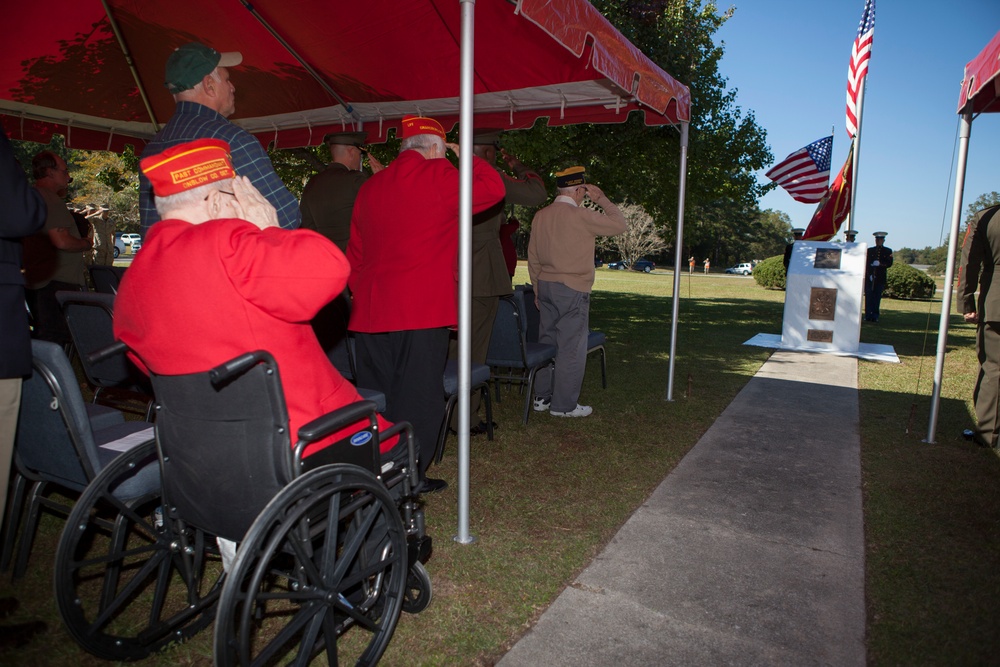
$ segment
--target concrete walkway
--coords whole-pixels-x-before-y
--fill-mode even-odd
[[[605,549],[556,600],[535,625],[499,662],[498,667],[721,665],[831,665],[845,667],[865,664],[864,553],[856,358],[778,350],[761,368],[690,452],[621,529]]]

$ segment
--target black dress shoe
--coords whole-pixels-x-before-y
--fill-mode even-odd
[[[448,484],[445,480],[432,478],[426,478],[415,490],[418,495],[438,492],[447,488]]]
[[[45,623],[40,621],[33,621],[12,625],[4,625],[0,624],[0,648],[19,648],[24,646],[30,642],[35,634],[46,631],[47,627]]]
[[[474,426],[470,428],[470,436],[475,436],[489,433],[489,429],[490,427],[484,419]],[[492,422],[492,429],[496,431],[497,427],[496,422]]]
[[[19,606],[19,601],[13,597],[0,598],[0,619],[5,618],[15,612]]]

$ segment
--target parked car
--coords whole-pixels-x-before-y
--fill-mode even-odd
[[[634,266],[631,267],[634,270],[649,273],[655,268],[655,263],[649,260],[641,259],[636,261]],[[608,269],[623,270],[630,268],[628,262],[624,260],[620,260],[616,262],[609,262],[607,265]]]
[[[129,253],[134,254],[142,247],[142,239],[140,235],[136,233],[115,233],[115,240],[114,257],[116,258],[122,253]]]
[[[725,269],[725,273],[730,274],[738,274],[746,276],[752,274],[753,270],[753,265],[748,262],[744,262],[746,263],[741,263],[736,266]]]

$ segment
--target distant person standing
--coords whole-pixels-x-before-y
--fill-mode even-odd
[[[707,274],[710,272],[710,258],[706,257],[704,260],[703,265],[704,269],[704,273]]]
[[[849,229],[844,232],[845,236],[845,242],[850,243],[856,243],[856,236],[858,233],[858,231],[854,229]]]
[[[886,284],[888,268],[893,265],[893,256],[892,249],[883,244],[887,233],[882,231],[873,233],[875,240],[875,246],[867,249],[865,285],[865,320],[877,323],[879,319],[881,297]]]
[[[980,368],[974,394],[977,425],[975,429],[964,434],[981,445],[996,448],[1000,431],[1000,332],[1000,272],[996,272],[996,265],[1000,263],[1000,204],[978,212],[968,226],[962,247],[958,276],[956,306],[967,322],[977,324],[977,350]]]
[[[620,235],[627,230],[627,222],[621,212],[596,185],[585,183],[585,168],[579,165],[556,173],[558,194],[553,203],[534,214],[528,250],[528,268],[531,281],[535,288],[535,302],[540,311],[539,342],[556,345],[557,351],[553,365],[538,371],[536,377],[534,411],[549,411],[552,416],[576,418],[590,416],[593,407],[578,404],[586,365],[590,296],[595,277],[594,257],[596,237]],[[603,213],[581,206],[587,197],[603,209]]]
[[[548,197],[543,179],[514,156],[499,148],[501,131],[496,129],[480,129],[473,133],[473,153],[495,169],[504,183],[505,198],[473,216],[471,238],[472,297],[471,328],[471,362],[485,364],[500,297],[512,293],[511,280],[501,241],[501,231],[506,221],[505,208],[509,205],[540,206]],[[478,435],[488,432],[488,426],[484,420],[472,420],[471,435]],[[470,412],[473,417],[477,415],[480,405],[480,392],[473,390],[470,401]],[[513,177],[497,167],[498,151],[507,168],[514,173]],[[453,357],[457,358],[457,348],[451,351]],[[457,414],[453,424],[457,425]]]
[[[110,215],[110,209],[103,205],[96,208],[86,216],[93,225],[95,236],[95,264],[109,266],[113,264],[114,258],[114,232],[115,224]]]
[[[446,143],[442,125],[432,118],[409,116],[402,118],[400,153],[395,160],[363,185],[354,206],[347,255],[351,268],[349,283],[353,297],[349,328],[355,334],[358,385],[382,391],[386,396],[386,417],[394,421],[411,421],[420,450],[419,471],[423,475],[432,461],[444,412],[442,380],[447,358],[450,328],[456,326],[458,318],[459,170],[447,159],[446,150],[459,153],[459,145]],[[473,155],[473,215],[494,205],[505,196],[503,181],[492,166]],[[418,492],[425,493],[445,489],[446,481],[427,478]]]
[[[688,261],[689,265],[689,274],[693,274],[693,272],[695,265],[696,261],[694,255],[690,256]]]
[[[331,161],[325,169],[312,177],[305,187],[300,204],[302,215],[302,228],[315,230],[330,240],[346,253],[350,236],[351,220],[355,202],[362,185],[368,180],[369,174],[361,167],[366,152],[364,148],[367,137],[367,132],[340,132],[327,134],[323,141],[330,148]],[[347,333],[347,324],[350,313],[350,293],[346,290],[321,309],[312,322],[313,328],[325,352],[330,355],[339,347]],[[381,171],[385,167],[373,156],[369,155],[369,162],[373,174]]]
[[[28,302],[35,324],[35,337],[62,345],[71,343],[69,331],[55,295],[56,291],[80,291],[86,289],[84,253],[93,249],[92,237],[81,237],[78,225],[64,201],[72,181],[66,162],[52,151],[43,150],[32,159],[32,168],[35,186],[46,206],[44,230],[24,239],[24,260]]]
[[[313,176],[305,186],[300,205],[302,216],[302,228],[315,230],[334,242],[342,251],[346,253],[350,232],[350,224],[355,200],[361,187],[369,179],[369,174],[362,169],[363,156],[367,153],[364,149],[367,132],[340,132],[328,134],[324,137],[324,143],[330,148],[331,162],[323,171]],[[373,174],[377,173],[385,167],[369,154],[369,162]]]
[[[229,69],[242,63],[242,55],[238,52],[221,52],[193,41],[178,48],[168,58],[165,70],[165,85],[176,102],[174,115],[143,149],[142,158],[161,153],[167,148],[198,139],[211,138],[223,140],[230,145],[232,160],[237,173],[248,178],[276,209],[281,228],[299,228],[301,218],[298,203],[275,172],[267,153],[258,140],[246,131],[228,120],[235,112],[235,87],[230,79]],[[140,214],[143,236],[160,218],[155,207],[149,179],[140,170]]]

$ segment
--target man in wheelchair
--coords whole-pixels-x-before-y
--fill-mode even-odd
[[[235,175],[225,142],[209,139],[179,145],[140,163],[152,183],[161,220],[148,233],[144,249],[124,275],[115,303],[114,331],[136,363],[152,376],[157,405],[157,447],[163,491],[125,499],[118,486],[149,461],[150,448],[142,445],[119,457],[94,480],[75,507],[57,553],[57,600],[70,633],[90,652],[112,660],[136,659],[198,631],[214,618],[216,663],[226,665],[297,654],[298,660],[324,652],[334,665],[349,649],[357,652],[357,664],[376,663],[390,640],[400,611],[419,612],[431,602],[430,580],[422,564],[429,556],[430,540],[424,533],[416,452],[409,424],[389,425],[331,365],[309,325],[317,310],[343,291],[350,267],[336,245],[314,231],[280,229],[273,206],[245,179]],[[218,536],[226,575],[214,579],[206,572],[207,536]],[[116,622],[138,616],[148,619],[147,629],[119,628]],[[352,627],[360,637],[341,647],[339,637]],[[150,608],[137,615],[129,609],[136,603]],[[169,591],[180,580],[183,594]],[[239,553],[226,554],[239,541]],[[117,514],[110,532],[107,518]]]
[[[320,346],[309,323],[318,311],[343,291],[351,269],[343,253],[324,237],[310,230],[285,230],[279,227],[275,209],[246,178],[235,175],[226,142],[215,139],[202,139],[177,146],[141,161],[142,170],[152,184],[160,220],[147,235],[143,250],[126,273],[115,300],[115,336],[129,346],[134,361],[145,371],[167,376],[204,371],[248,351],[266,350],[274,356],[281,373],[292,433],[311,419],[362,399],[353,386],[334,368]],[[406,462],[406,451],[393,439],[380,445],[383,456]],[[306,458],[353,431],[350,427],[306,448]],[[381,431],[391,424],[379,416]]]

